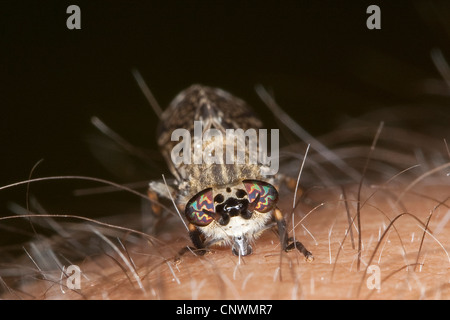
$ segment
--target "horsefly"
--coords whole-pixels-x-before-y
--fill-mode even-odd
[[[277,206],[279,195],[277,189],[280,179],[278,173],[278,129],[271,129],[271,147],[270,158],[267,154],[268,138],[268,129],[262,129],[262,123],[251,111],[248,105],[242,100],[221,89],[197,85],[193,85],[177,95],[166,110],[161,115],[158,130],[158,144],[171,172],[175,178],[174,184],[169,186],[164,182],[154,181],[150,183],[149,196],[155,199],[158,195],[169,199],[173,199],[179,211],[183,212],[187,222],[186,226],[194,248],[186,247],[179,254],[191,250],[199,255],[205,254],[212,245],[224,245],[231,246],[233,255],[242,256],[253,254],[252,244],[266,229],[277,228],[281,245],[284,252],[297,248],[305,257],[307,261],[313,261],[313,255],[299,242],[288,237],[285,218]]]

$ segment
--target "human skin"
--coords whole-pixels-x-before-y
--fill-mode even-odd
[[[81,289],[71,290],[67,287],[69,275],[58,270],[45,272],[46,280],[35,270],[34,275],[37,279],[3,295],[7,299],[197,299],[428,299],[450,299],[449,282],[450,259],[447,252],[450,245],[449,202],[450,186],[441,184],[430,185],[422,181],[413,186],[364,185],[360,193],[360,207],[361,231],[357,232],[358,185],[345,186],[345,198],[341,187],[310,191],[297,209],[294,218],[296,239],[301,241],[313,254],[315,259],[309,264],[298,251],[281,252],[277,234],[268,230],[253,244],[254,250],[253,255],[242,257],[233,256],[229,247],[214,247],[209,254],[201,257],[188,252],[177,263],[173,259],[181,248],[190,244],[184,226],[180,223],[155,237],[160,241],[152,243],[139,236],[131,238],[129,233],[121,233],[123,247],[119,249],[133,267],[129,267],[117,253],[109,249],[76,262],[82,271]],[[286,216],[292,236],[292,195],[283,198],[279,206]],[[361,235],[361,260],[358,264],[358,235]],[[352,233],[348,232],[349,216],[353,221]]]

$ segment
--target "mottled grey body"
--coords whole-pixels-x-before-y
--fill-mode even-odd
[[[159,137],[158,143],[171,171],[178,183],[178,192],[176,196],[176,202],[182,210],[187,201],[194,195],[202,190],[210,187],[231,186],[246,179],[262,179],[273,182],[273,177],[265,177],[261,175],[261,164],[249,164],[247,160],[245,164],[226,164],[225,158],[222,164],[211,163],[191,164],[182,163],[176,166],[171,159],[171,151],[179,141],[171,141],[171,135],[174,130],[181,128],[187,129],[191,134],[191,153],[195,154],[195,147],[202,150],[206,148],[215,149],[209,144],[222,144],[224,158],[227,146],[236,147],[235,143],[225,139],[226,129],[241,129],[245,131],[250,128],[259,129],[263,123],[257,118],[244,101],[220,89],[197,85],[192,86],[178,94],[163,113],[158,130]],[[203,141],[203,146],[195,145],[194,136],[194,121],[201,121],[203,125],[203,131],[210,129],[216,129],[222,131],[224,139],[220,141]],[[248,160],[249,150],[245,148],[246,159]]]

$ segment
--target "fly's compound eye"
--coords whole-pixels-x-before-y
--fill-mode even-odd
[[[268,212],[274,208],[278,200],[278,193],[275,187],[268,183],[262,181],[256,180],[244,180],[243,183],[246,189],[248,197],[249,203],[249,210],[252,211],[254,210],[259,212],[264,213]]]
[[[214,219],[215,214],[214,209],[213,195],[212,188],[210,188],[202,191],[195,195],[187,204],[185,210],[185,215],[188,221],[193,224],[199,226],[206,226],[210,224]]]

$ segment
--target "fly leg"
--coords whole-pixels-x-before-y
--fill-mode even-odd
[[[149,188],[147,190],[147,195],[150,201],[150,205],[152,216],[151,216],[154,220],[151,224],[152,228],[152,232],[157,233],[164,228],[164,226],[171,215],[165,214],[168,207],[164,204],[163,204],[162,200],[166,201],[175,194],[175,190],[170,186],[158,181],[153,181],[149,184]]]
[[[189,229],[189,235],[194,247],[188,246],[185,247],[180,250],[174,260],[175,260],[176,263],[179,263],[181,259],[181,256],[190,251],[196,255],[201,256],[202,256],[209,252],[206,245],[205,244],[205,240],[203,235],[202,234],[195,225],[191,224],[190,223],[188,227]]]
[[[288,252],[296,248],[299,251],[304,255],[307,262],[313,262],[314,258],[311,252],[308,251],[302,243],[298,241],[288,237],[287,227],[286,226],[286,222],[281,212],[278,208],[275,208],[272,214],[274,219],[277,224],[278,231],[280,239],[280,242],[284,251]]]
[[[153,214],[158,217],[161,217],[162,213],[162,208],[158,203],[158,193],[153,190],[149,188],[147,191],[147,195],[151,202],[151,207]]]

